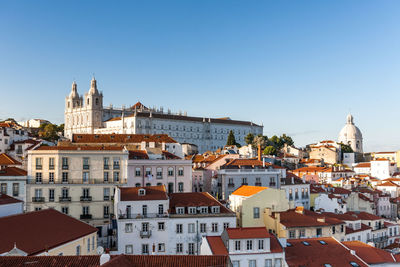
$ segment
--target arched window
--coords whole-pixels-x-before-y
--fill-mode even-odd
[[[99,99],[97,98],[96,97],[95,101],[96,107],[99,103]]]
[[[70,102],[68,100],[68,108],[70,108]]]
[[[88,106],[90,102],[89,98],[88,97],[87,102]]]

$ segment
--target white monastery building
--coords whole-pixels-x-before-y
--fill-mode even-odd
[[[97,90],[97,81],[93,78],[91,82],[91,86],[89,90],[86,94],[80,96],[77,91],[77,85],[74,81],[70,94],[65,98],[65,136],[71,140],[73,133],[108,134],[112,133],[127,134],[167,134],[180,143],[188,143],[196,145],[200,153],[209,150],[214,150],[225,145],[230,129],[234,132],[237,143],[245,144],[244,138],[249,133],[256,135],[263,133],[263,126],[247,121],[232,120],[229,118],[214,118],[196,117],[188,116],[184,113],[173,114],[170,110],[164,113],[163,108],[148,108],[139,102],[129,108],[121,107],[123,108],[103,107],[103,94]]]

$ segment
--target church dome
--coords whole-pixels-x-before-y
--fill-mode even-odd
[[[354,125],[353,118],[353,117],[350,113],[347,117],[347,122],[340,132],[339,135],[338,141],[345,144],[349,144],[355,152],[362,152],[362,138],[363,140],[362,134],[358,127]]]

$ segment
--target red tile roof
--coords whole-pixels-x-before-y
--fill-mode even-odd
[[[371,167],[371,163],[369,162],[362,162],[364,163],[359,163],[355,166],[353,167],[356,168],[369,168]]]
[[[129,153],[129,159],[149,159],[147,152],[144,150],[130,150]]]
[[[26,176],[27,174],[28,173],[24,170],[16,167],[7,167],[1,170],[0,171],[0,176]]]
[[[9,216],[0,218],[0,234],[1,238],[0,247],[0,254],[12,250],[15,243],[18,249],[20,249],[30,255],[34,255],[43,252],[47,249],[51,249],[85,236],[97,232],[97,229],[87,224],[55,210],[51,209],[44,210]]]
[[[0,205],[3,205],[10,204],[24,202],[20,200],[12,197],[5,194],[1,194],[0,192]]]
[[[228,253],[227,249],[224,244],[220,236],[207,236],[206,238],[209,245],[211,249],[213,255],[228,255]]]
[[[245,197],[251,196],[260,192],[268,188],[269,187],[253,186],[243,185],[241,186],[233,192],[232,191],[232,195],[247,196]]]
[[[120,191],[120,197],[121,201],[134,201],[155,200],[167,200],[168,198],[166,191],[166,189],[164,185],[160,185],[162,186],[158,186],[136,187],[119,187]],[[139,195],[139,189],[145,189],[145,195]]]
[[[267,227],[244,227],[240,228],[227,228],[226,231],[229,237],[229,239],[240,239],[259,238],[269,238],[272,236],[271,235],[266,228]]]
[[[301,227],[328,226],[332,225],[345,224],[342,220],[326,216],[324,214],[320,214],[309,210],[303,209],[303,213],[297,212],[296,209],[292,209],[284,212],[279,212],[280,216],[280,223],[287,227]],[[277,212],[273,213],[273,217],[277,218],[276,217]]]
[[[83,267],[81,266],[90,267],[95,267],[99,266],[100,261],[99,260],[100,256],[96,255],[90,256],[4,256],[0,257],[0,267],[11,267],[9,266],[18,267],[44,267],[42,266],[51,267]]]
[[[176,267],[180,266],[201,267],[211,267],[209,266],[222,267],[229,266],[229,257],[222,255],[213,256],[195,255],[150,255],[126,255],[122,254],[111,258],[111,260],[101,266],[104,267],[161,267]]]
[[[346,226],[346,229],[345,234],[348,235],[346,234],[351,234],[357,232],[365,231],[373,228],[371,228],[371,227],[364,224],[361,224],[361,228],[356,230],[355,230],[351,228]]]
[[[391,181],[387,181],[379,185],[377,185],[377,187],[384,186],[399,187],[400,187],[399,185]]]
[[[170,212],[172,214],[176,213],[175,208],[178,207],[196,207],[205,206],[209,207],[214,206],[220,206],[220,213],[235,214],[230,210],[228,209],[217,200],[211,195],[207,192],[188,192],[186,193],[173,193],[169,194],[170,204],[169,202]]]
[[[343,244],[350,249],[355,251],[357,256],[358,256],[362,259],[369,264],[387,263],[391,263],[395,262],[391,254],[391,253],[381,249],[373,247],[367,244],[360,241],[344,241]]]
[[[358,213],[350,211],[351,212],[346,212],[346,214],[348,214],[353,215],[362,220],[380,220],[384,218],[377,216],[376,215],[365,212],[360,212]]]
[[[103,150],[112,151],[122,151],[124,147],[120,146],[87,146],[81,145],[79,146],[41,146],[36,149],[37,150],[44,150],[48,151],[53,150],[72,151],[82,150],[83,151]]]
[[[324,266],[324,264],[329,264],[332,266],[351,266],[349,262],[356,262],[359,266],[364,267],[368,266],[361,261],[355,256],[351,254],[349,250],[344,247],[332,237],[326,237],[324,238],[296,239],[289,240],[290,246],[286,247],[285,251],[286,261],[289,266],[297,266],[295,267],[305,266],[309,267]],[[306,245],[302,242],[306,242],[310,245]],[[320,241],[323,241],[323,245]]]
[[[0,156],[0,166],[3,165],[3,166],[10,165],[22,165],[21,163],[10,156],[4,153],[1,153]]]
[[[256,159],[231,159],[230,161],[221,166],[221,168],[225,168],[234,167],[239,168],[243,166],[252,167],[263,167],[263,162]],[[265,168],[272,167],[275,169],[286,169],[283,167],[279,166],[266,162],[265,163]]]
[[[130,143],[152,142],[159,143],[177,143],[175,140],[166,134],[73,134],[72,141],[74,143],[125,143],[123,144]]]
[[[329,190],[329,192],[333,193],[333,194],[348,195],[352,192],[351,191],[340,187],[331,187]]]

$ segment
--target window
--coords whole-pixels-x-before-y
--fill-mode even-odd
[[[235,267],[240,267],[240,261],[236,260],[234,261],[232,261],[232,266]]]
[[[182,253],[183,251],[183,244],[181,243],[177,243],[176,246],[176,252],[178,253]]]
[[[113,158],[113,169],[120,169],[120,158]]]
[[[110,200],[110,188],[104,188],[103,191],[103,199],[106,201]]]
[[[54,193],[55,193],[54,189],[49,189],[49,200],[50,202],[54,202],[54,196],[55,198]]]
[[[114,182],[118,182],[119,180],[119,172],[113,172],[113,180]]]
[[[61,210],[61,212],[67,215],[69,214],[69,208],[67,207],[62,207]]]
[[[254,219],[259,218],[260,218],[260,208],[258,207],[254,207],[253,210],[253,218],[256,218]]]
[[[182,167],[181,166],[178,170],[178,176],[183,176],[184,175],[184,171]]]
[[[36,165],[36,170],[41,170],[42,168],[42,158],[39,158],[39,157],[35,159]]]
[[[88,170],[90,168],[89,163],[89,158],[88,157],[84,157],[83,160],[83,168],[84,170]]]
[[[141,168],[135,168],[135,176],[141,176]]]
[[[148,222],[144,222],[143,224],[142,222],[142,231],[144,232],[148,232],[149,230],[149,223]]]
[[[195,250],[194,247],[195,249],[195,244],[193,243],[189,243],[188,246],[189,249],[188,252],[189,255],[194,255],[195,254]]]
[[[82,180],[84,184],[85,183],[89,182],[89,172],[83,172]]]
[[[206,233],[206,223],[200,223],[200,233]]]
[[[183,231],[183,225],[181,224],[177,224],[176,227],[176,233],[182,233]]]
[[[242,185],[247,185],[247,178],[242,178]]]
[[[211,209],[213,214],[214,213],[220,213],[220,207],[218,206],[213,207]]]
[[[208,212],[208,207],[201,207],[201,213],[203,214],[207,214]]]
[[[264,240],[258,240],[258,248],[259,250],[263,250],[264,248]]]
[[[229,222],[225,222],[224,224],[223,222],[223,227],[224,229],[229,228]]]
[[[131,245],[126,245],[125,248],[125,254],[133,254],[133,246]]]
[[[96,249],[95,248],[95,238],[96,237],[92,236],[92,250]]]
[[[103,158],[103,168],[106,170],[110,169],[109,168],[109,159],[110,158],[107,157]]]
[[[165,244],[163,243],[159,243],[158,246],[158,251],[160,252],[164,252],[165,250]]]
[[[36,183],[42,183],[42,173],[38,172],[36,174]]]
[[[183,182],[179,182],[178,185],[178,192],[183,192],[184,190],[184,183]]]
[[[145,170],[145,174],[148,178],[151,174],[151,168],[149,167],[148,166]]]
[[[156,178],[158,179],[162,179],[162,168],[158,167],[156,170]]]
[[[87,241],[87,252],[90,252],[90,238],[88,238]]]
[[[158,214],[162,215],[164,212],[164,208],[163,204],[159,204],[158,207]]]
[[[104,178],[104,182],[108,182],[109,180],[109,172],[104,172],[103,175],[104,173],[103,180]]]
[[[7,184],[6,183],[2,183],[1,186],[1,191],[0,189],[1,192],[0,193],[3,194],[7,194]]]
[[[317,228],[316,231],[317,238],[318,237],[322,236],[322,228]]]
[[[62,168],[63,170],[67,170],[69,166],[68,163],[68,158],[64,157],[62,159]]]
[[[128,233],[132,232],[133,228],[133,227],[132,223],[126,223],[125,226],[125,232]]]
[[[247,243],[247,250],[252,250],[253,248],[253,241],[251,240],[247,240],[246,245]]]
[[[105,205],[104,207],[103,205],[103,217],[105,218],[109,218],[109,206]]]
[[[295,230],[289,230],[289,239],[294,239],[295,237]]]
[[[77,246],[76,247],[76,254],[77,256],[81,255],[81,246],[79,245]]]
[[[341,227],[341,231],[343,234],[344,230],[344,225],[342,223]]]
[[[165,223],[163,222],[158,222],[158,230],[160,231],[164,231],[165,229]]]
[[[89,206],[83,206],[82,209],[82,215],[89,215]]]
[[[142,205],[142,214],[143,216],[147,216],[147,207],[148,209],[147,205]]]
[[[299,237],[301,238],[305,237],[305,229],[300,229],[299,232]]]
[[[235,249],[236,251],[240,251],[241,249],[241,241],[237,240],[235,242]]]
[[[189,223],[188,226],[188,233],[194,233],[195,231],[195,224],[193,223]]]
[[[256,267],[256,260],[249,260],[249,267]]]
[[[218,232],[218,223],[212,223],[212,232]]]
[[[197,212],[196,211],[196,207],[189,207],[188,210],[189,214],[196,214]]]
[[[178,214],[184,214],[184,208],[183,207],[180,207],[176,208],[177,215]]]
[[[168,170],[168,176],[173,176],[173,172],[174,172],[172,167],[169,167]]]
[[[332,234],[335,234],[336,230],[335,226],[332,226]]]
[[[19,184],[17,183],[13,183],[12,186],[12,191],[13,193],[11,194],[15,197],[19,196]]]
[[[62,182],[64,183],[68,183],[68,172],[63,172],[62,175]]]
[[[63,188],[62,191],[62,198],[68,198],[69,196],[69,189],[67,188]]]
[[[265,262],[265,267],[272,267],[272,259],[266,259]]]
[[[275,260],[275,264],[274,262],[275,266],[276,267],[281,267],[282,265],[282,259],[278,258],[276,259]]]
[[[354,267],[359,267],[360,265],[355,262],[350,262],[350,265]]]
[[[50,183],[54,183],[54,172],[50,172],[49,175],[49,181]]]
[[[142,244],[142,254],[146,254],[145,255],[149,254],[149,248],[148,244]]]
[[[54,166],[55,160],[52,156],[50,159],[49,157],[49,169],[52,170],[54,169]]]

